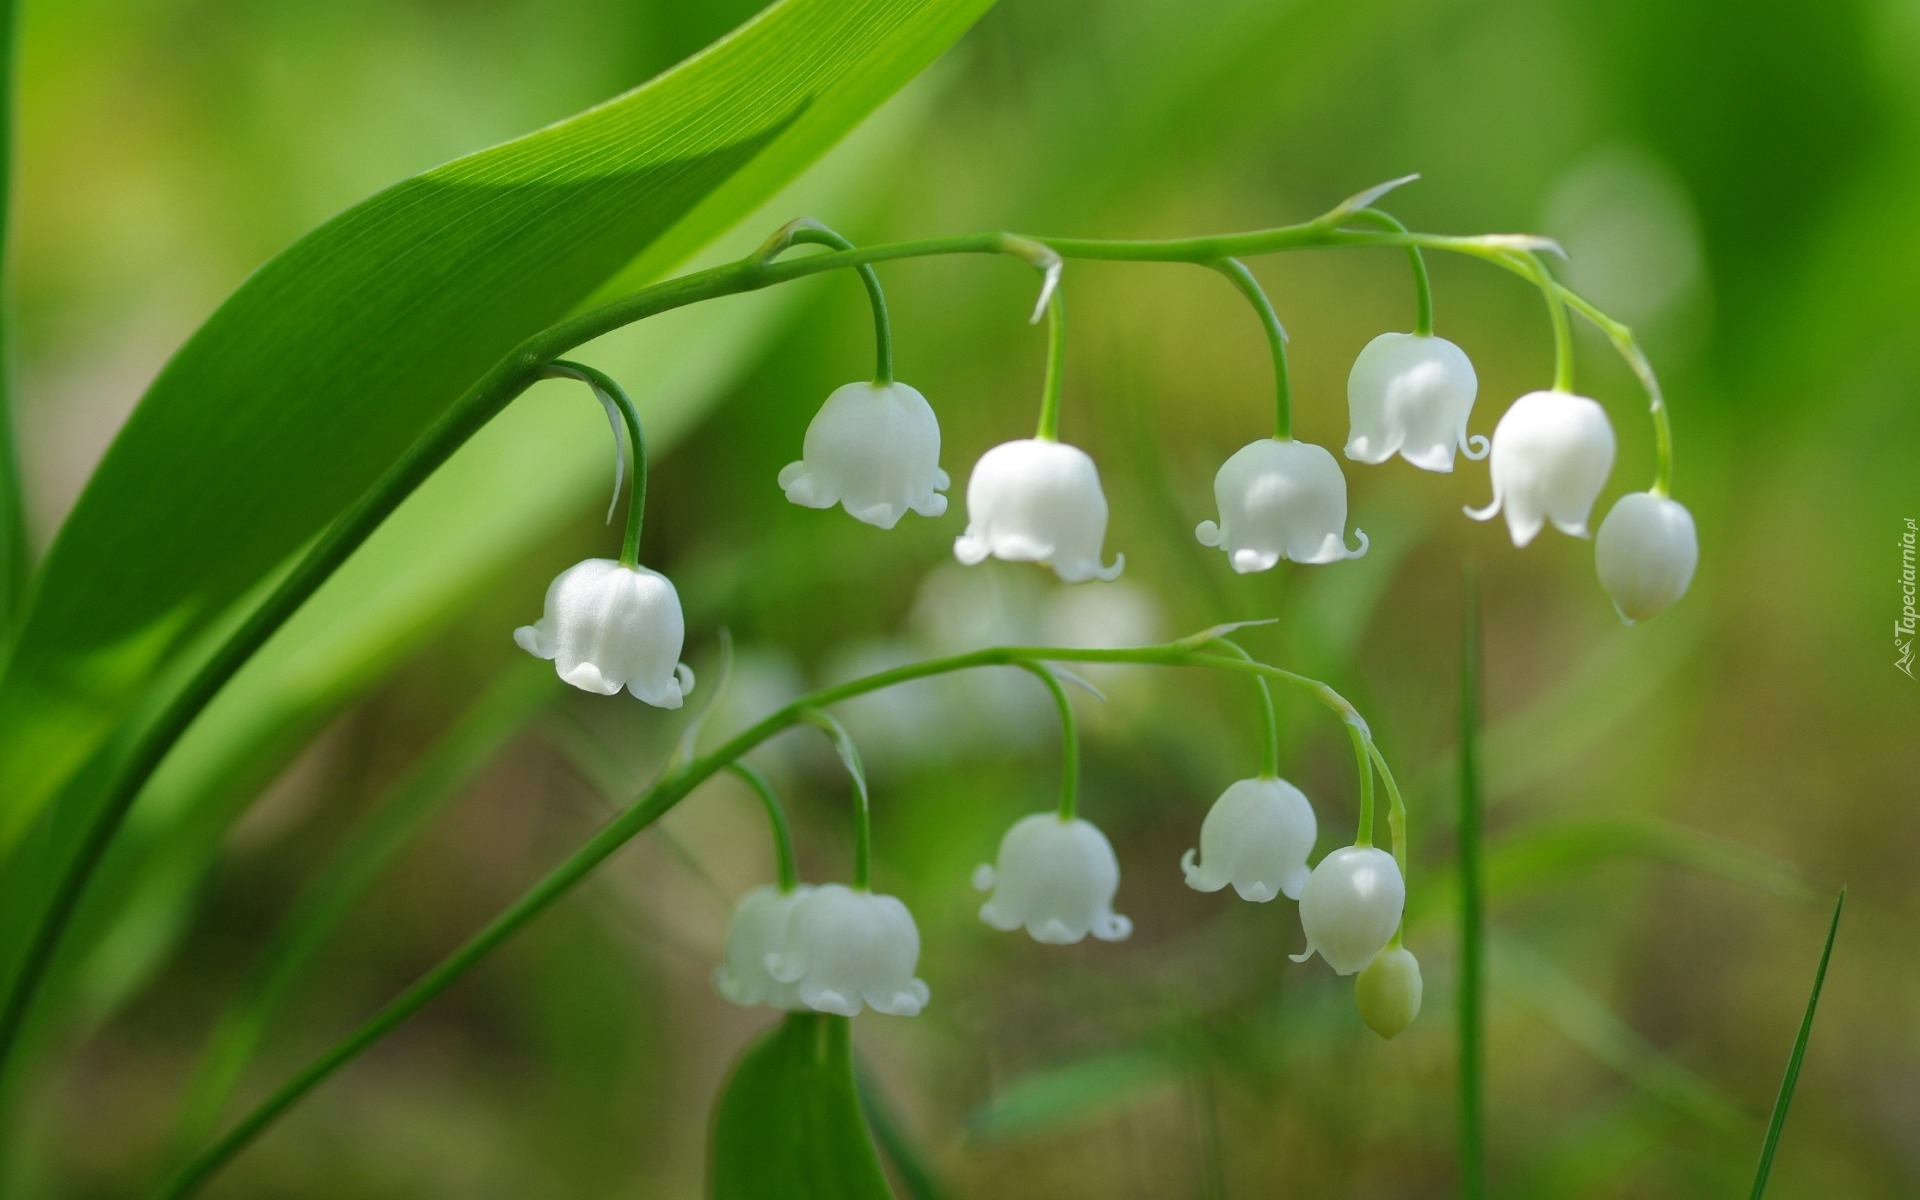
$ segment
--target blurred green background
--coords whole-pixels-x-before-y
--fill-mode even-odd
[[[1219,460],[1266,429],[1270,368],[1245,304],[1214,275],[1184,266],[1073,264],[1064,283],[1073,320],[1064,434],[1100,460],[1123,581],[1067,590],[1036,570],[951,563],[967,467],[984,448],[1030,428],[1043,351],[1029,273],[990,259],[886,266],[900,370],[941,412],[954,511],[885,532],[786,504],[774,484],[820,398],[869,369],[871,332],[859,286],[841,276],[677,314],[582,355],[622,375],[660,440],[644,558],[679,582],[703,683],[718,681],[719,630],[731,632],[733,674],[711,725],[723,732],[814,682],[998,640],[1145,641],[1232,619],[1280,617],[1245,639],[1256,654],[1331,681],[1359,704],[1409,790],[1414,840],[1409,944],[1427,967],[1426,1011],[1391,1045],[1358,1024],[1348,982],[1284,958],[1302,942],[1293,908],[1190,893],[1175,868],[1214,795],[1257,765],[1256,715],[1244,683],[1136,670],[1101,675],[1107,704],[1088,703],[1085,811],[1116,840],[1131,942],[1046,948],[983,927],[966,878],[1014,817],[1051,803],[1058,736],[1038,687],[1018,674],[915,689],[847,713],[874,769],[878,883],[916,911],[934,1003],[920,1019],[859,1018],[854,1034],[881,1110],[947,1196],[1436,1197],[1453,1189],[1452,754],[1463,563],[1480,570],[1485,599],[1492,944],[1488,1118],[1496,1195],[1673,1198],[1744,1190],[1838,886],[1854,890],[1770,1196],[1906,1197],[1920,1192],[1918,686],[1892,669],[1900,531],[1916,515],[1914,279],[1920,246],[1920,11],[1910,4],[1029,0],[1004,6],[728,245],[810,213],[859,241],[988,228],[1093,236],[1175,236],[1296,221],[1381,178],[1424,173],[1389,205],[1413,226],[1443,232],[1542,230],[1566,242],[1570,281],[1641,331],[1674,406],[1678,494],[1698,517],[1703,559],[1691,596],[1651,625],[1623,630],[1594,581],[1590,545],[1550,534],[1524,552],[1458,512],[1488,495],[1482,465],[1437,478],[1396,464],[1348,472],[1366,559],[1242,578],[1192,540]],[[23,1195],[121,1196],[149,1181],[203,1042],[322,863],[395,797],[445,805],[290,988],[238,1093],[253,1098],[341,1034],[532,882],[657,768],[685,718],[540,687],[509,639],[560,567],[607,550],[605,426],[580,396],[551,384],[503,419],[565,434],[545,459],[478,447],[457,465],[520,502],[520,519],[468,529],[456,504],[414,512],[409,545],[452,547],[472,579],[435,597],[374,585],[390,633],[353,657],[288,650],[272,701],[248,709],[266,750],[173,790],[221,793],[214,824],[88,977],[99,1020],[35,1093]],[[167,355],[253,267],[314,224],[386,183],[573,112],[663,69],[752,13],[752,3],[657,0],[70,0],[25,6],[16,264],[23,440],[36,529],[50,535],[133,401]],[[750,796],[714,782],[533,931],[323,1090],[243,1157],[212,1194],[232,1196],[684,1196],[699,1190],[708,1111],[728,1065],[770,1015],[727,1007],[708,986],[733,898],[772,875],[765,833]],[[1255,263],[1292,335],[1298,435],[1336,448],[1345,439],[1345,371],[1367,338],[1412,323],[1404,262],[1391,252],[1315,253]],[[1476,432],[1548,375],[1550,347],[1537,293],[1481,263],[1434,259],[1438,323],[1480,370]],[[813,734],[794,732],[763,754],[794,810],[806,876],[842,877],[850,861],[845,782]],[[1287,698],[1285,772],[1315,798],[1324,850],[1345,841],[1354,801],[1346,739],[1325,713]],[[1623,451],[1602,505],[1652,476],[1645,402],[1599,338],[1582,335],[1579,382],[1613,413]],[[454,762],[424,780],[410,773],[444,736]]]

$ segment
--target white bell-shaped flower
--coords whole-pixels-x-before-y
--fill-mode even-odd
[[[1252,778],[1232,783],[1212,806],[1201,827],[1199,862],[1190,848],[1180,861],[1188,885],[1198,891],[1215,892],[1230,884],[1243,899],[1262,903],[1282,894],[1297,900],[1310,875],[1306,862],[1318,833],[1315,815],[1306,795],[1288,782],[1275,778]]]
[[[1383,1038],[1392,1039],[1407,1028],[1418,1015],[1422,1001],[1423,982],[1417,958],[1402,946],[1382,950],[1358,976],[1355,993],[1356,1005],[1364,1023]]]
[[[920,391],[898,381],[889,383],[858,382],[842,386],[831,393],[808,427],[803,444],[803,459],[782,469],[777,480],[791,502],[813,508],[828,508],[840,503],[855,519],[890,530],[908,509],[931,518],[945,513],[948,499],[939,493],[949,486],[949,476],[939,468],[940,428],[934,412]]]
[[[1698,547],[1694,522],[1686,507],[1671,499],[1643,491],[1620,497],[1600,526],[1595,547],[1597,574],[1623,620],[1630,624],[1657,615],[1686,592],[1698,562]]]
[[[920,950],[918,931],[911,913],[898,898],[853,889],[837,883],[816,887],[793,908],[783,947],[770,952],[764,959],[769,976],[777,983],[794,985],[799,1002],[813,1010],[851,1017],[865,1006],[889,1015],[916,1016],[930,999],[927,984],[914,976]]]
[[[513,635],[517,645],[538,657],[554,661],[560,679],[583,690],[611,696],[624,687],[643,702],[665,708],[679,708],[694,685],[694,674],[679,658],[684,640],[684,617],[673,583],[655,571],[606,559],[589,559],[566,570],[553,581],[546,594],[543,615],[535,624],[518,628]]]
[[[1302,962],[1318,951],[1339,975],[1349,975],[1364,968],[1386,946],[1400,922],[1405,898],[1404,882],[1394,858],[1386,851],[1373,847],[1348,846],[1329,853],[1314,869],[1300,895],[1300,916],[1308,944],[1306,949],[1292,958]]]
[[[976,565],[991,556],[1007,561],[1049,564],[1063,582],[1073,583],[1117,578],[1125,563],[1121,554],[1110,566],[1100,565],[1109,510],[1093,460],[1080,448],[1036,437],[1004,443],[987,451],[977,463],[967,485],[968,527],[955,543],[955,557],[965,565]]]
[[[803,884],[788,893],[770,884],[750,891],[737,906],[730,925],[724,960],[712,975],[715,987],[725,999],[742,1006],[765,1004],[788,1010],[804,1008],[796,982],[775,980],[769,972],[768,960],[786,954],[794,909],[815,890]]]
[[[1363,556],[1369,543],[1363,531],[1354,531],[1360,545],[1351,551],[1343,544],[1347,515],[1346,480],[1333,456],[1324,447],[1302,442],[1268,438],[1248,444],[1230,457],[1217,473],[1214,488],[1221,521],[1205,521],[1196,526],[1196,537],[1204,545],[1224,548],[1235,571],[1244,574],[1272,569],[1282,558],[1310,565]]]
[[[1125,939],[1132,932],[1131,920],[1112,911],[1119,880],[1119,866],[1110,842],[1096,826],[1083,819],[1064,820],[1054,812],[1032,814],[1014,823],[1001,840],[995,865],[981,864],[973,875],[974,888],[992,893],[980,910],[981,919],[997,930],[1010,931],[1024,927],[1035,941],[1051,944],[1075,944],[1090,934],[1105,942]]]
[[[1484,457],[1488,447],[1485,438],[1468,439],[1467,424],[1477,391],[1477,378],[1469,357],[1454,343],[1435,336],[1388,332],[1373,338],[1356,359],[1349,376],[1350,435],[1344,451],[1348,458],[1368,464],[1381,464],[1396,453],[1414,466],[1433,472],[1451,472],[1456,448],[1470,458]]]
[[[1547,520],[1569,535],[1585,538],[1590,511],[1606,480],[1615,455],[1615,437],[1605,411],[1591,399],[1560,391],[1536,391],[1520,397],[1497,423],[1492,440],[1490,471],[1494,498],[1486,508],[1465,510],[1475,520],[1487,520],[1504,510],[1515,546],[1529,545]]]

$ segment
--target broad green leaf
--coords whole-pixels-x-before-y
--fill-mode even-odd
[[[1805,900],[1816,894],[1805,878],[1791,866],[1744,846],[1663,819],[1631,815],[1602,814],[1542,820],[1510,831],[1486,846],[1484,875],[1487,895],[1504,897],[1565,882],[1579,873],[1620,861],[1663,862],[1788,899]],[[1457,880],[1435,875],[1409,897],[1407,922],[1414,927],[1455,910],[1459,896]]]
[[[506,569],[584,509],[604,504],[612,467],[605,419],[581,389],[548,382],[508,408],[423,485],[221,692],[151,781],[101,869],[71,941],[92,959],[80,967],[84,1017],[108,1012],[167,950],[231,821],[323,724],[458,616]],[[655,454],[663,453],[749,369],[814,288],[840,282],[831,280],[737,297],[722,305],[671,313],[600,339],[577,356],[645,384],[635,391]],[[695,264],[740,256],[796,212],[847,212],[870,188],[892,154],[922,126],[930,107],[928,89],[916,85],[897,97],[811,169],[695,258]],[[501,653],[516,654],[502,631]]]
[[[0,656],[11,637],[27,575],[28,553],[19,458],[15,433],[11,363],[12,355],[11,253],[7,250],[12,231],[14,140],[14,118],[17,19],[14,0],[0,0]]]
[[[1134,1100],[1145,1091],[1177,1084],[1186,1068],[1179,1054],[1164,1045],[1151,1045],[1125,1048],[1029,1073],[1000,1091],[971,1118],[970,1130],[977,1139],[993,1140],[1030,1136],[1093,1117]]]
[[[623,269],[683,226],[696,238],[729,224],[945,48],[985,8],[985,0],[782,0],[721,43],[631,93],[540,132],[404,182],[327,223],[262,268],[187,343],[156,379],[80,499],[36,580],[21,634],[0,683],[0,845],[16,849],[33,816],[58,797],[53,824],[33,835],[32,871],[10,869],[9,917],[23,921],[89,821],[112,760],[292,556],[387,469],[460,392],[516,342],[574,310]]]
[[[1514,997],[1599,1061],[1617,1071],[1651,1097],[1723,1134],[1745,1129],[1748,1117],[1724,1092],[1646,1040],[1573,979],[1520,940],[1509,935],[1496,935],[1492,940],[1494,975],[1497,990]]]
[[[851,1062],[848,1018],[795,1012],[747,1052],[735,1069],[716,1107],[709,1186],[714,1200],[888,1200],[892,1196],[861,1112]]]

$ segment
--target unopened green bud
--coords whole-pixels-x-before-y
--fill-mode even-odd
[[[1355,998],[1360,1015],[1367,1026],[1384,1038],[1391,1039],[1406,1029],[1418,1015],[1422,997],[1423,983],[1417,959],[1410,951],[1398,946],[1382,950],[1359,975],[1356,983]]]

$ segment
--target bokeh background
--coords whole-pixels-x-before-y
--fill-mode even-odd
[[[1423,172],[1390,206],[1413,226],[1447,232],[1542,230],[1566,242],[1570,280],[1640,330],[1673,402],[1679,494],[1698,517],[1703,557],[1692,595],[1648,626],[1622,629],[1593,578],[1591,545],[1550,534],[1522,553],[1459,510],[1488,494],[1483,465],[1438,478],[1396,464],[1349,470],[1354,520],[1374,542],[1362,561],[1241,578],[1192,540],[1219,460],[1266,428],[1270,370],[1254,320],[1219,278],[1186,266],[1074,264],[1065,434],[1101,462],[1124,580],[1068,590],[1034,569],[952,564],[967,465],[1031,424],[1043,349],[1027,272],[991,259],[887,266],[900,370],[941,412],[955,510],[887,533],[785,504],[773,482],[824,394],[869,369],[871,326],[850,277],[682,313],[588,351],[639,395],[660,441],[644,558],[678,580],[708,687],[729,631],[732,669],[709,729],[723,732],[812,684],[938,652],[1009,639],[1125,643],[1256,617],[1250,649],[1333,682],[1360,705],[1409,790],[1415,841],[1409,942],[1427,968],[1426,1012],[1391,1045],[1359,1025],[1348,981],[1284,958],[1302,942],[1293,908],[1188,892],[1175,865],[1216,793],[1257,766],[1255,711],[1245,683],[1134,669],[1101,675],[1106,704],[1087,703],[1085,810],[1118,844],[1131,942],[1050,949],[981,926],[967,877],[1013,818],[1051,803],[1058,733],[1032,681],[986,675],[847,711],[874,770],[878,880],[918,914],[934,1003],[922,1018],[855,1021],[876,1115],[939,1191],[954,1196],[1430,1197],[1454,1188],[1453,761],[1463,571],[1478,571],[1485,602],[1491,945],[1488,1136],[1498,1196],[1679,1198],[1744,1190],[1839,884],[1853,890],[1771,1195],[1894,1198],[1920,1193],[1918,685],[1893,669],[1901,529],[1920,512],[1915,436],[1920,186],[1920,9],[1894,0],[1526,4],[1520,0],[1033,0],[1005,5],[729,245],[810,212],[860,241],[987,228],[1109,236],[1177,235],[1296,221],[1381,178]],[[395,616],[390,636],[350,663],[319,648],[258,719],[263,750],[201,787],[221,816],[92,980],[95,1021],[35,1091],[23,1195],[120,1196],[150,1180],[209,1032],[251,981],[275,932],[366,822],[401,805],[421,826],[286,990],[238,1094],[254,1098],[375,1008],[560,859],[661,763],[685,717],[559,692],[510,645],[554,571],[607,548],[605,425],[579,396],[548,384],[502,419],[558,438],[547,460],[473,459],[467,471],[526,499],[521,519],[472,530],[457,503],[412,513],[413,553],[447,555],[466,581]],[[25,6],[16,270],[23,432],[35,524],[44,540],[162,360],[251,269],[312,225],[390,181],[576,111],[671,64],[751,13],[751,0],[69,0]],[[725,781],[706,787],[536,928],[319,1093],[246,1155],[213,1192],[225,1196],[679,1197],[699,1191],[709,1110],[728,1065],[771,1016],[727,1007],[708,986],[732,901],[772,871],[752,800]],[[1342,443],[1345,371],[1367,338],[1412,322],[1403,260],[1370,251],[1287,255],[1255,264],[1292,335],[1300,437]],[[1475,431],[1549,374],[1550,344],[1537,293],[1483,263],[1433,260],[1440,331],[1471,353],[1482,379]],[[847,787],[821,746],[797,732],[761,756],[794,810],[806,876],[840,878],[849,867]],[[1316,800],[1324,850],[1345,841],[1355,802],[1346,739],[1322,710],[1284,698],[1284,771]],[[1579,382],[1612,412],[1623,448],[1604,503],[1651,478],[1645,401],[1600,339],[1582,334]]]

